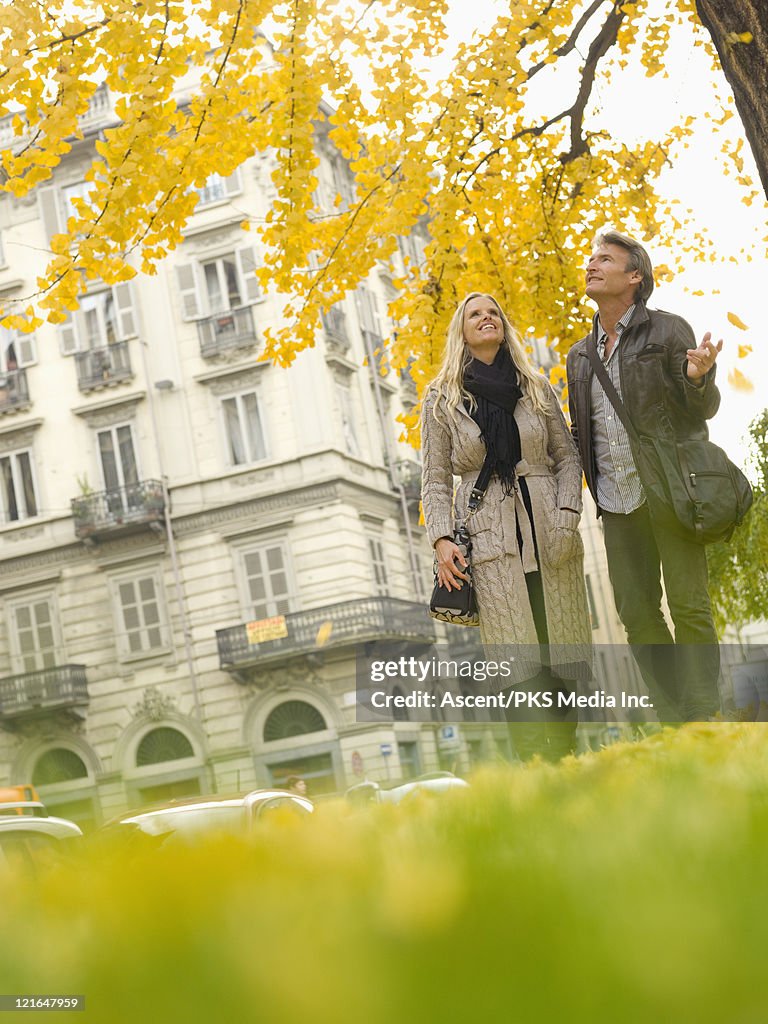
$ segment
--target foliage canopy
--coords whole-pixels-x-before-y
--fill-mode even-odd
[[[602,95],[621,88],[634,66],[650,77],[666,75],[664,56],[675,39],[712,48],[690,0],[592,0],[515,0],[503,16],[460,44],[442,81],[427,70],[446,43],[447,0],[292,0],[286,4],[269,0],[103,0],[99,5],[83,0],[17,0],[0,8],[0,108],[6,114],[1,188],[18,198],[48,180],[82,133],[82,119],[101,84],[117,97],[118,122],[96,141],[87,197],[75,200],[66,230],[50,239],[51,260],[35,291],[7,309],[6,325],[32,330],[42,317],[60,323],[94,277],[112,283],[148,272],[181,240],[200,188],[214,172],[226,176],[253,154],[262,154],[271,175],[269,210],[243,212],[244,227],[257,230],[263,251],[262,284],[286,296],[286,327],[269,334],[265,356],[289,364],[295,353],[313,342],[320,315],[396,252],[397,238],[428,217],[430,241],[423,260],[408,263],[390,311],[396,325],[389,359],[396,368],[418,354],[412,371],[418,384],[432,376],[455,302],[469,289],[492,290],[511,311],[520,329],[556,339],[560,353],[566,351],[585,322],[580,303],[583,260],[595,231],[610,221],[647,239],[684,229],[685,211],[659,199],[653,184],[661,170],[698,127],[686,116],[652,138],[636,138],[628,124],[613,132],[603,122]],[[317,208],[317,128],[321,120],[355,177],[352,191],[329,208]],[[678,262],[713,254],[705,236],[693,230],[673,254]],[[744,170],[741,137],[731,158],[749,203],[759,194]],[[708,131],[734,111],[714,94]],[[750,45],[747,32],[732,45]],[[673,270],[657,267],[662,280]]]

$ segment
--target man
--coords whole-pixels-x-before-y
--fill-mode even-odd
[[[301,776],[295,775],[289,775],[285,782],[285,787],[288,792],[301,796],[306,796],[307,792],[307,786],[306,782]]]
[[[689,721],[706,719],[718,710],[719,653],[707,586],[706,548],[669,527],[661,527],[650,516],[636,462],[629,437],[587,358],[587,341],[593,336],[600,357],[638,435],[674,434],[680,438],[708,438],[706,420],[716,414],[720,398],[715,382],[715,362],[723,341],[713,344],[709,332],[697,348],[691,327],[677,315],[645,308],[654,286],[652,265],[646,250],[633,239],[610,229],[597,237],[586,271],[586,294],[598,305],[591,334],[572,347],[566,362],[572,430],[580,452],[586,480],[602,521],[610,578],[618,612],[642,674],[658,705],[659,716]],[[674,643],[662,612],[661,572],[675,632]]]

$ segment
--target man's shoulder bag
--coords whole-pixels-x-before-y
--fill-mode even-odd
[[[594,334],[587,342],[587,355],[604,391],[629,435],[651,515],[659,524],[680,530],[689,538],[703,544],[729,539],[736,527],[741,523],[753,500],[752,488],[745,476],[720,447],[707,440],[650,436],[638,434],[597,352]]]

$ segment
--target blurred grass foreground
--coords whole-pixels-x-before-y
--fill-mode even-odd
[[[509,1021],[723,1022],[743,1024],[768,1020],[765,962],[768,940],[768,726],[713,724],[682,728],[561,763],[495,767],[473,777],[470,788],[438,798],[353,810],[342,802],[321,805],[311,819],[270,822],[250,841],[215,836],[198,845],[137,852],[100,848],[32,878],[0,876],[0,993],[84,993],[87,1008],[73,1019],[104,1022],[286,1022],[290,1024]]]

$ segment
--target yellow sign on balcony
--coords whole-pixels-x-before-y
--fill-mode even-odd
[[[266,641],[288,637],[288,631],[285,616],[280,615],[269,618],[245,623],[248,643],[252,645],[259,644]]]

